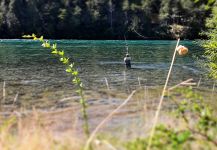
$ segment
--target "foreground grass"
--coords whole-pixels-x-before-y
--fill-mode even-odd
[[[51,132],[47,130],[40,125],[36,123],[33,126],[29,127],[25,127],[25,125],[23,125],[22,120],[17,120],[16,118],[12,117],[11,118],[4,121],[1,126],[0,135],[0,149],[5,150],[49,150],[77,150],[81,149],[81,141],[74,137],[69,134],[65,133],[59,137],[55,135]]]
[[[180,88],[166,95],[161,116],[167,116],[167,119],[160,119],[156,129],[156,133],[153,138],[153,143],[151,149],[166,149],[164,150],[173,149],[216,149],[217,131],[217,124],[216,111],[205,102],[214,97],[217,95],[208,96],[209,94],[205,93],[206,99],[204,100],[201,92],[190,88]],[[1,117],[0,136],[0,149],[7,150],[12,150],[16,149],[21,150],[45,150],[49,149],[53,150],[79,150],[83,149],[86,139],[79,135],[67,130],[56,132],[51,126],[56,123],[51,118],[57,115],[60,117],[55,117],[57,125],[62,123],[66,124],[69,122],[64,122],[59,118],[65,115],[59,112],[47,114],[46,113],[42,114],[34,110],[30,114],[26,116],[12,115],[6,118]],[[128,132],[121,132],[125,130],[114,129],[113,132],[109,131],[105,128],[100,131],[92,143],[94,150],[120,149],[135,150],[145,150],[147,147],[148,134],[152,121],[154,115],[150,116],[156,109],[156,105],[151,107],[147,107],[140,111],[141,115],[138,119],[146,118],[143,125],[146,128],[141,128],[136,122],[132,124],[127,124],[120,128],[125,128]],[[140,90],[134,97],[125,110],[132,110],[139,109],[139,105],[145,105],[141,102],[137,107],[135,101],[141,100],[144,96],[144,90]],[[150,94],[149,99],[152,97],[158,97],[158,89],[154,90],[152,89],[146,92]],[[118,119],[127,117],[130,114],[121,112],[115,115]],[[70,124],[72,130],[79,130],[79,124],[75,129],[71,121]],[[72,114],[76,114],[75,110],[67,113],[71,116],[68,118],[73,118]],[[150,104],[147,98],[146,107]],[[97,109],[94,105],[92,109]],[[128,133],[130,129],[131,134]]]
[[[165,122],[162,124],[157,126],[156,131],[153,137],[153,142],[150,148],[153,149],[165,150],[176,149],[180,150],[185,149],[189,150],[194,149],[217,149],[217,121],[216,112],[211,106],[206,103],[204,98],[191,88],[180,88],[173,92],[167,94],[169,98],[176,106],[177,111],[173,113],[175,116],[179,126],[170,126]],[[137,138],[136,140],[130,141],[126,144],[126,150],[143,150],[148,148],[148,137],[143,138]],[[207,102],[209,97],[206,97]]]

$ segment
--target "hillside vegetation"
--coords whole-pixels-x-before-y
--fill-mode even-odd
[[[124,34],[130,39],[141,39],[140,34],[143,35],[143,39],[174,39],[174,30],[182,30],[182,38],[192,39],[199,38],[199,34],[205,27],[205,20],[210,14],[215,0],[72,0],[0,0],[0,38],[19,38],[23,35],[29,33],[34,33],[38,35],[47,35],[47,38],[55,38],[92,39],[124,39]]]

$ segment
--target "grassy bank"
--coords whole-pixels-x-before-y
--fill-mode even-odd
[[[182,87],[169,92],[165,97],[165,103],[164,103],[157,127],[156,133],[153,139],[153,149],[160,149],[162,146],[166,149],[176,149],[177,147],[180,149],[193,149],[197,148],[208,149],[216,149],[215,141],[217,136],[216,132],[217,130],[215,125],[210,122],[216,123],[215,111],[205,112],[206,109],[215,110],[216,106],[213,98],[217,96],[216,92],[212,93],[212,89],[196,88],[190,89],[186,87]],[[1,121],[0,136],[1,134],[0,145],[1,149],[11,150],[16,148],[21,150],[28,149],[38,149],[42,150],[49,149],[63,149],[76,150],[83,149],[86,139],[82,131],[82,121],[80,112],[79,107],[68,107],[49,111],[33,109],[34,110],[22,110],[22,108],[17,108],[6,115],[2,112],[1,117]],[[92,143],[93,149],[117,149],[140,150],[146,149],[148,136],[151,128],[154,115],[157,107],[159,95],[162,88],[163,87],[155,88],[148,87],[139,89],[126,106],[117,112],[112,118],[97,134]],[[92,93],[91,97],[96,98],[110,96],[110,100],[119,98],[116,103],[107,103],[109,104],[96,103],[93,105],[89,105],[88,113],[90,117],[89,123],[90,125],[91,131],[113,110],[124,101],[128,95],[119,94],[119,95],[114,92],[105,90],[95,94]],[[204,113],[209,116],[209,120],[200,126],[200,119],[204,120]],[[211,134],[214,139],[205,137],[204,134]],[[189,130],[192,129],[200,129],[198,132]],[[87,102],[90,97],[86,94]],[[183,117],[183,112],[185,112],[186,117]],[[202,128],[208,128],[206,132]],[[188,117],[188,122],[184,119]]]

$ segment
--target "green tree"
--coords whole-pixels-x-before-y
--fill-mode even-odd
[[[183,29],[187,31],[182,34],[183,38],[193,39],[199,37],[198,33],[205,28],[205,21],[207,17],[211,13],[211,9],[215,0],[117,0],[119,1],[111,0],[52,0],[0,0],[0,38],[17,38],[26,33],[36,33],[39,35],[45,34],[49,38],[65,38],[88,39],[123,39],[124,34],[125,35],[132,39],[141,38],[136,32],[140,33],[148,38],[173,39],[173,29]]]
[[[8,34],[7,30],[8,31],[6,20],[6,14],[7,10],[6,12],[7,8],[6,2],[7,1],[3,0],[0,2],[0,32],[2,36],[2,38],[6,38]]]
[[[212,14],[210,18],[207,19],[207,21],[206,25],[208,29],[205,33],[207,35],[208,39],[203,43],[203,47],[204,47],[206,51],[205,50],[205,55],[208,61],[208,63],[207,64],[210,69],[210,76],[216,78],[217,80],[217,3],[216,1],[215,5],[212,10]]]
[[[19,14],[16,13],[21,11],[17,9],[21,9],[21,7],[17,6],[21,3],[20,2],[19,0],[11,0],[8,4],[8,10],[6,14],[6,18],[7,26],[9,30],[10,36],[14,35],[18,36],[19,34],[20,29],[21,31],[21,23],[18,17]]]

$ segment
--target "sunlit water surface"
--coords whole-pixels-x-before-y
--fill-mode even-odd
[[[145,86],[149,87],[156,86],[161,86],[164,84],[176,43],[176,41],[161,41],[155,40],[127,41],[129,48],[129,52],[132,58],[132,69],[128,70],[124,67],[123,59],[126,53],[125,45],[125,41],[111,41],[66,40],[57,40],[51,42],[57,42],[59,49],[65,50],[66,55],[75,62],[80,73],[80,77],[84,83],[85,90],[96,91],[108,88],[107,84],[111,90],[124,93],[128,93],[139,86]],[[71,82],[71,77],[65,72],[65,68],[56,58],[50,54],[50,50],[42,48],[40,43],[29,40],[0,40],[0,79],[1,83],[6,82],[6,86],[8,103],[12,103],[14,97],[18,92],[19,96],[19,102],[22,106],[28,102],[32,106],[38,103],[43,104],[43,107],[50,107],[54,104],[49,104],[46,100],[57,102],[61,99],[75,94],[75,90]],[[181,56],[177,55],[175,63],[170,80],[169,85],[174,85],[184,80],[192,78],[197,82],[205,73],[203,69],[199,67],[196,58],[203,54],[203,50],[195,43],[191,41],[181,41],[181,44],[187,46],[189,49],[189,53],[185,56]],[[208,83],[204,82],[200,82],[207,86]]]

